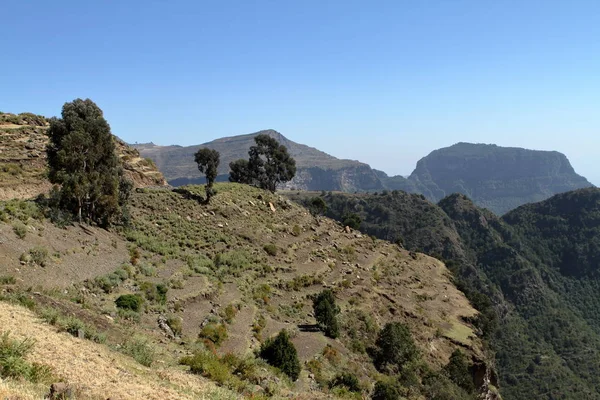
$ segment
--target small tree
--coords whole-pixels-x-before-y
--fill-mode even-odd
[[[269,364],[278,368],[287,375],[294,381],[297,380],[301,369],[296,349],[291,341],[290,341],[288,333],[283,329],[276,337],[268,340],[261,346],[260,357],[266,360]]]
[[[327,207],[326,203],[322,197],[320,197],[316,196],[311,199],[309,204],[311,212],[314,215],[321,215],[325,213],[327,209]]]
[[[376,341],[376,348],[374,354],[374,362],[376,367],[380,370],[390,369],[394,372],[400,372],[405,364],[412,362],[418,358],[418,350],[408,329],[403,323],[396,322],[386,324],[380,332]]]
[[[339,326],[337,316],[340,311],[335,302],[335,298],[333,293],[331,290],[327,289],[318,294],[313,300],[313,304],[314,314],[319,328],[324,332],[327,337],[336,338],[339,336]]]
[[[124,184],[122,170],[115,149],[115,144],[109,125],[103,116],[102,110],[91,100],[76,99],[72,102],[63,104],[61,118],[51,118],[48,132],[47,159],[49,170],[49,179],[51,183],[59,185],[59,190],[55,192],[57,207],[75,214],[81,223],[84,219],[104,225],[109,224],[122,214],[123,200],[127,199],[128,194],[119,192],[131,189],[131,185]]]
[[[218,168],[220,161],[220,153],[214,149],[202,148],[195,153],[195,161],[198,165],[198,168],[200,172],[205,174],[207,183],[206,184],[206,199],[208,203],[214,194],[213,185],[218,173]]]
[[[358,230],[360,227],[362,221],[360,216],[359,215],[354,213],[350,213],[343,216],[343,224],[353,229]]]

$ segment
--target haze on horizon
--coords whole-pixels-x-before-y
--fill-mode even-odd
[[[129,142],[190,145],[218,138],[272,128],[292,139],[342,158],[358,159],[390,174],[409,175],[417,160],[435,149],[462,141],[565,152],[577,172],[600,186],[600,171],[597,154],[600,147],[600,2],[590,0],[507,2],[456,1],[402,2],[395,1],[257,2],[131,1],[118,3],[65,1],[50,2],[9,0],[3,3],[0,43],[5,57],[0,67],[3,83],[0,95],[0,110],[7,112],[32,112],[49,116],[58,115],[63,104],[77,97],[93,99],[104,111],[114,133]]]

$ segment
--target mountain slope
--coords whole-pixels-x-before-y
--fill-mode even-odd
[[[48,140],[46,133],[48,122],[44,117],[28,113],[16,114],[0,113],[0,199],[25,198],[33,198],[39,194],[48,192],[51,186],[45,177],[46,171],[46,155],[45,150]],[[129,146],[119,138],[115,137],[116,148],[123,165],[125,175],[133,182],[135,187],[158,186],[167,184],[161,173],[151,161],[141,158],[138,151]]]
[[[372,169],[367,165],[353,160],[341,160],[311,147],[291,141],[275,130],[266,130],[250,134],[221,138],[201,145],[184,147],[178,146],[157,146],[153,144],[137,144],[132,146],[138,149],[143,156],[153,159],[170,183],[176,186],[193,183],[203,183],[204,179],[198,171],[197,166],[194,162],[194,155],[201,146],[217,150],[221,155],[218,181],[226,181],[229,173],[229,163],[241,158],[248,159],[248,150],[254,143],[254,137],[259,134],[266,134],[276,139],[285,146],[296,161],[298,170],[295,178],[286,186],[308,190],[324,190],[359,191],[383,189],[383,186]]]
[[[523,204],[543,200],[555,194],[581,188],[594,186],[584,178],[576,174],[565,155],[554,151],[539,151],[482,144],[458,143],[452,146],[436,150],[420,160],[408,180],[414,184],[417,190],[434,203],[453,193],[465,194],[481,207],[487,208],[500,215]]]
[[[477,387],[493,397],[494,373],[472,321],[477,314],[463,295],[453,286],[448,268],[438,260],[346,229],[328,218],[319,217],[277,195],[245,185],[217,183],[217,193],[208,205],[199,200],[204,188],[192,186],[174,189],[147,188],[135,190],[130,199],[131,226],[112,231],[77,225],[62,229],[51,224],[31,201],[0,202],[0,299],[22,302],[39,311],[49,307],[83,320],[105,334],[108,345],[122,350],[131,336],[143,335],[158,353],[150,374],[163,366],[171,370],[182,356],[198,353],[212,360],[203,374],[243,395],[269,393],[277,397],[322,398],[338,393],[328,385],[340,373],[352,373],[360,380],[362,396],[369,396],[375,381],[384,376],[374,368],[368,349],[374,344],[380,328],[389,321],[402,322],[409,328],[421,356],[414,369],[416,381],[404,382],[406,399],[422,399],[420,392],[455,393],[443,369],[457,348],[467,355]],[[297,382],[292,382],[254,356],[261,343],[282,329],[289,330],[303,369]],[[316,329],[311,297],[326,288],[333,289],[340,311],[340,338],[333,340]],[[115,299],[126,294],[141,295],[145,302],[139,312],[124,312],[115,307]],[[179,322],[176,340],[166,334],[160,318]],[[165,297],[162,301],[156,292],[160,284]]]
[[[356,213],[362,218],[361,229],[382,238],[401,241],[408,249],[421,250],[446,260],[456,279],[456,283],[481,313],[476,323],[495,352],[502,385],[501,392],[505,399],[600,399],[599,365],[600,361],[600,303],[597,295],[600,285],[598,272],[600,225],[600,189],[588,188],[557,195],[543,202],[522,206],[500,218],[487,210],[478,208],[464,195],[455,194],[442,199],[437,206],[417,195],[395,192],[379,195],[329,194],[323,197],[328,206],[327,214],[340,220],[350,213]],[[293,197],[308,204],[317,193],[297,195],[293,192]]]

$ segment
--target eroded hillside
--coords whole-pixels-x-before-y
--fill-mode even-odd
[[[15,198],[32,198],[41,193],[47,193],[52,186],[45,177],[46,171],[46,155],[45,150],[48,139],[46,133],[48,122],[44,117],[28,113],[18,114],[12,114],[0,113],[0,199],[7,200]],[[127,177],[138,187],[166,185],[165,180],[152,161],[140,157],[139,152],[115,137],[117,150]]]
[[[417,371],[441,371],[455,349],[461,349],[472,363],[476,384],[488,394],[494,393],[485,379],[495,379],[488,366],[481,341],[470,322],[477,314],[461,292],[454,287],[447,266],[435,259],[352,231],[327,218],[312,216],[306,209],[278,196],[242,184],[217,184],[217,196],[207,205],[199,201],[203,187],[190,187],[173,191],[166,189],[138,189],[131,197],[132,226],[115,233],[88,227],[57,228],[44,219],[30,202],[3,203],[0,254],[3,258],[0,274],[9,285],[4,287],[4,299],[32,304],[35,309],[55,308],[65,315],[74,315],[104,334],[106,343],[123,349],[129,337],[142,334],[160,355],[150,364],[181,371],[185,368],[177,365],[180,357],[211,349],[219,356],[210,366],[225,365],[221,375],[205,365],[204,375],[239,393],[311,398],[344,394],[329,384],[338,374],[346,372],[358,377],[363,395],[368,395],[381,375],[374,367],[368,352],[385,322],[398,321],[407,325],[417,345],[423,364]],[[299,380],[292,383],[254,356],[263,341],[282,329],[289,330],[303,367]],[[333,340],[316,331],[311,296],[326,288],[333,289],[340,310],[341,337]],[[145,301],[140,311],[125,312],[115,307],[115,299],[124,294],[140,295]],[[239,375],[233,374],[226,354],[234,354],[253,368]],[[407,398],[424,398],[424,392],[407,391]],[[445,390],[427,386],[429,391]]]

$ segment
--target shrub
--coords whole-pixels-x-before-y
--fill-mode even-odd
[[[130,294],[126,294],[118,297],[115,301],[117,308],[139,312],[142,304],[143,304],[143,299],[138,295]]]
[[[165,304],[167,300],[166,295],[168,291],[168,287],[163,284],[153,284],[149,282],[143,282],[140,286],[140,288],[144,293],[147,300],[156,302],[160,304]]]
[[[263,248],[267,254],[271,255],[272,256],[276,256],[278,252],[278,249],[276,245],[272,244],[265,244]]]
[[[18,221],[13,224],[13,231],[18,238],[23,239],[26,237],[27,231],[27,227],[23,223]]]
[[[31,351],[35,343],[32,339],[27,338],[21,341],[10,339],[10,332],[3,332],[0,336],[0,378],[9,378],[18,379],[22,378],[35,383],[49,381],[52,376],[52,369],[48,366],[36,363],[28,363],[25,358]]]
[[[42,267],[45,267],[48,256],[48,251],[45,247],[37,246],[29,250],[30,261]]]
[[[193,356],[181,358],[180,364],[189,366],[192,373],[204,376],[222,385],[236,379],[231,373],[228,365],[220,360],[215,354],[204,351],[198,351]]]
[[[283,330],[275,337],[268,340],[261,346],[260,353],[260,357],[266,360],[271,365],[279,369],[294,381],[298,378],[301,368],[296,349],[290,340],[287,331]]]
[[[397,384],[391,381],[383,381],[381,380],[376,382],[373,393],[371,397],[372,400],[396,400],[401,398],[400,392]]]
[[[176,336],[180,336],[182,332],[182,318],[174,315],[168,317],[166,322],[167,324],[171,329],[175,335]]]
[[[349,391],[354,392],[360,392],[361,390],[360,383],[357,377],[353,374],[348,372],[343,373],[338,375],[333,379],[329,383],[329,387],[332,388],[340,386],[346,387]]]
[[[313,304],[314,314],[319,328],[324,332],[327,337],[336,338],[339,336],[339,326],[337,318],[337,314],[339,313],[339,309],[335,303],[335,298],[331,290],[327,289],[318,294],[313,300]]]
[[[223,341],[227,338],[227,330],[224,324],[210,323],[204,326],[199,334],[199,338],[202,339],[207,340],[213,343],[217,347],[221,345]]]
[[[142,365],[149,367],[151,366],[154,360],[155,354],[155,349],[149,343],[147,339],[137,338],[138,337],[128,340],[121,346],[120,351],[123,353],[132,357],[139,363]]]
[[[362,221],[360,216],[354,213],[352,213],[346,215],[342,217],[343,224],[353,229],[358,230],[360,227]]]
[[[390,369],[394,372],[399,372],[405,364],[418,359],[418,350],[408,329],[403,323],[396,322],[386,324],[380,332],[376,341],[376,348],[374,354],[374,362],[376,367],[380,370]]]
[[[469,370],[469,366],[466,355],[458,349],[456,349],[451,356],[448,364],[444,368],[445,371],[449,379],[457,385],[470,393],[474,392],[475,388],[472,375]]]
[[[0,285],[16,284],[16,278],[13,276],[0,276]]]
[[[292,234],[295,236],[300,236],[301,232],[302,232],[300,226],[296,224],[296,225],[293,226],[292,230]]]

